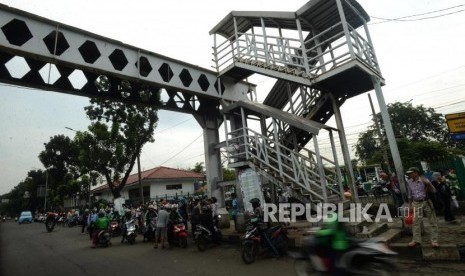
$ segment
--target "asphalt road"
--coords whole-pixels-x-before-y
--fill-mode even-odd
[[[260,259],[250,265],[244,265],[240,257],[240,245],[226,244],[200,253],[190,240],[187,249],[174,248],[169,250],[154,249],[152,244],[142,242],[142,236],[138,237],[135,245],[121,244],[119,236],[113,239],[113,245],[108,248],[90,249],[91,244],[88,236],[80,233],[80,228],[72,228],[58,227],[51,233],[46,232],[44,224],[38,223],[19,225],[11,221],[6,223],[0,223],[0,275],[26,275],[30,276],[53,275],[65,276],[80,275],[136,275],[140,276],[147,275],[249,275],[274,276],[294,275],[294,262],[291,258],[283,257],[278,260],[268,259]],[[438,263],[416,262],[401,260],[402,275],[465,275],[465,264],[459,263]]]

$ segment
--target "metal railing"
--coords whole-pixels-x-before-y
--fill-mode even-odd
[[[301,72],[300,76],[313,78],[355,59],[362,61],[368,67],[380,74],[379,66],[375,54],[373,46],[358,31],[348,24],[349,34],[349,41],[346,37],[342,27],[342,22],[338,23],[315,35],[304,41],[304,48],[300,39],[288,37],[276,36],[252,33],[238,33],[230,37],[220,44],[213,48],[213,60],[215,64],[214,68],[219,72],[225,69],[235,61],[241,62],[286,72],[286,68],[292,70]],[[326,36],[336,29],[340,29],[340,31],[328,37]]]
[[[335,188],[340,184],[334,176],[334,172],[327,168],[323,170],[325,175],[321,176],[319,168],[323,164],[319,164],[313,157],[315,153],[308,151],[308,156],[301,154],[279,144],[273,140],[249,128],[240,128],[228,133],[226,138],[229,145],[236,150],[227,152],[231,163],[239,161],[247,161],[254,162],[256,165],[282,181],[290,183],[293,189],[301,189],[301,193],[311,198],[312,200],[327,201],[327,194],[334,194],[341,196],[339,191]]]

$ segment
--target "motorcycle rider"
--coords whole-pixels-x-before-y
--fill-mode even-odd
[[[121,243],[123,243],[126,238],[127,233],[126,222],[130,221],[132,218],[132,214],[131,209],[125,207],[124,212],[124,214],[122,218],[122,224],[121,222],[122,232],[122,238]]]
[[[95,228],[93,233],[92,246],[90,247],[94,248],[96,247],[97,239],[98,239],[98,235],[100,231],[108,229],[110,223],[104,212],[100,211],[96,220],[94,224]]]
[[[337,263],[340,258],[345,250],[349,249],[349,242],[346,231],[343,224],[339,221],[336,213],[330,213],[325,219],[325,223],[321,229],[316,233],[316,249],[324,249],[328,251],[328,256],[330,260],[332,272],[338,275],[342,274],[341,268],[338,267]]]
[[[144,235],[144,240],[146,240],[150,241],[154,239],[155,235],[156,227],[156,218],[157,214],[154,205],[150,204],[146,213],[145,216],[146,227]]]
[[[171,208],[171,210],[166,210],[169,211],[169,218],[167,228],[167,235],[168,243],[172,243],[173,239],[173,231],[174,225],[180,222],[184,223],[183,222],[183,218],[179,212],[178,211],[178,206],[175,204],[174,204],[170,206]]]
[[[272,242],[268,232],[269,225],[265,225],[264,220],[264,214],[262,209],[260,200],[258,198],[254,198],[249,201],[252,205],[253,209],[253,215],[251,219],[252,224],[253,223],[260,224],[258,228],[259,232],[260,230],[260,235],[262,235],[267,243],[268,246],[271,250],[275,258],[279,258],[280,256],[279,252],[278,251]]]
[[[212,235],[212,237],[215,242],[219,242],[217,234],[214,227],[214,220],[212,212],[212,210],[208,201],[202,200],[200,203],[200,224],[202,225],[210,231]]]

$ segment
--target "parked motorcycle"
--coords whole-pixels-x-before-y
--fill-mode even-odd
[[[48,212],[46,216],[45,223],[46,230],[49,232],[52,232],[57,222],[57,218],[58,214],[52,212]]]
[[[171,237],[171,241],[169,238],[168,243],[171,245],[169,246],[174,245],[178,246],[182,248],[186,248],[187,246],[187,234],[186,230],[185,225],[182,221],[175,221],[171,227],[172,234]]]
[[[222,234],[220,229],[215,225],[213,227],[213,231],[211,231],[206,227],[200,224],[199,223],[196,227],[196,231],[194,233],[194,239],[196,244],[199,251],[205,251],[209,246],[213,244],[217,244],[221,243],[222,239]]]
[[[133,218],[127,222],[125,224],[126,231],[125,235],[125,239],[132,245],[136,242],[135,241],[137,234],[137,228],[136,223]]]
[[[112,220],[110,223],[110,233],[112,237],[118,236],[121,232],[120,225],[119,226],[119,221],[117,220]]]
[[[385,182],[376,182],[373,186],[371,190],[371,191],[375,197],[378,197],[384,195],[389,194],[389,191],[387,187],[387,183]]]
[[[261,230],[263,229],[259,228],[264,226],[262,224],[252,223],[247,226],[245,235],[244,240],[242,243],[242,249],[241,256],[243,260],[246,264],[250,264],[254,262],[257,256],[264,255],[272,253],[271,250],[262,234],[266,232],[276,249],[282,254],[286,253],[287,248],[287,244],[288,240],[285,229],[280,225]]]
[[[330,249],[316,248],[315,237],[309,237],[304,240],[304,250],[301,252],[295,252],[288,254],[292,257],[296,259],[294,267],[297,276],[312,275],[317,273],[333,275],[336,271],[346,275],[390,275],[398,274],[399,270],[397,260],[397,253],[389,249],[383,242],[372,239],[361,242],[352,241],[350,248],[341,255],[337,262],[338,268],[331,267],[330,253]]]

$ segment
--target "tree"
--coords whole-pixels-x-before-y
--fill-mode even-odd
[[[443,114],[435,112],[434,108],[426,108],[422,105],[414,107],[410,102],[396,102],[387,106],[387,107],[403,164],[406,166],[417,165],[419,160],[451,155],[451,153],[464,152],[463,144],[453,142],[450,138]],[[381,140],[386,146],[388,144],[384,134],[384,126],[381,122],[382,137],[378,137],[375,122],[364,132],[359,134],[359,138],[355,146],[356,154],[362,163],[367,164],[382,163],[382,156]],[[380,113],[375,115],[374,121],[382,122]],[[393,160],[388,160],[391,164]]]
[[[88,117],[92,122],[87,131],[77,133],[75,139],[76,143],[80,145],[79,160],[82,167],[87,172],[96,171],[104,177],[115,199],[120,197],[120,192],[124,187],[137,158],[140,155],[143,145],[149,142],[154,142],[153,134],[158,121],[157,110],[159,99],[159,94],[157,94],[154,104],[150,106],[146,105],[135,105],[101,99],[91,99],[91,105],[85,107],[86,113]]]
[[[46,169],[44,173],[48,174],[48,197],[53,204],[57,205],[62,203],[64,198],[79,191],[79,189],[69,185],[81,176],[81,172],[78,159],[79,151],[79,146],[69,137],[62,135],[52,136],[49,142],[44,144],[45,148],[39,155],[39,159]]]
[[[192,168],[191,171],[199,173],[205,174],[204,165],[203,167],[204,162],[197,162],[194,166],[193,170]]]
[[[222,167],[223,179],[223,181],[227,181],[236,180],[236,175],[235,170],[230,170],[224,167]]]

